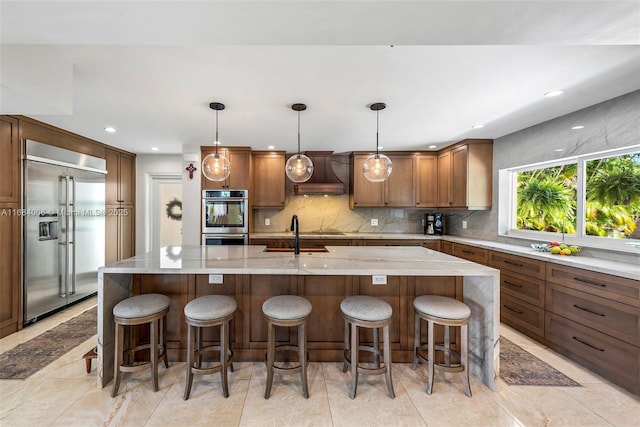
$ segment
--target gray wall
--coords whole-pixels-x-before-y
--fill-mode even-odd
[[[493,152],[493,207],[492,211],[456,212],[448,217],[448,233],[453,235],[522,244],[522,240],[516,240],[498,236],[498,215],[497,208],[500,195],[498,185],[498,171],[502,169],[564,158],[572,156],[591,153],[640,144],[640,91],[636,91],[522,130],[495,140]],[[466,219],[468,228],[464,230],[461,226],[462,219]],[[572,130],[571,126],[584,125],[584,129]],[[638,256],[628,255],[637,262]],[[555,152],[559,148],[564,148],[563,152]],[[627,256],[622,253],[615,256]],[[593,254],[599,256],[607,254]]]

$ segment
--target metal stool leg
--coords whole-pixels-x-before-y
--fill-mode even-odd
[[[414,316],[414,349],[413,353],[412,370],[416,370],[418,362],[418,357],[417,355],[419,350],[420,344],[420,328],[421,324],[419,316],[418,317],[417,312]]]
[[[468,325],[466,324],[461,326],[461,362],[464,366],[463,378],[463,382],[465,387],[465,394],[469,397],[471,397],[471,392],[469,378],[469,368],[468,361],[469,363],[468,344]]]
[[[227,399],[229,396],[228,384],[227,369],[228,364],[229,330],[229,322],[224,322],[220,328],[220,355],[221,373],[221,377],[223,396]]]
[[[265,399],[268,399],[270,396],[273,380],[274,373],[273,370],[275,354],[275,326],[270,322],[268,322],[268,338],[267,361],[267,380],[265,394]]]
[[[187,324],[187,349],[186,372],[186,379],[185,390],[183,398],[186,401],[189,397],[193,381],[193,375],[192,368],[194,363],[195,349],[195,341],[194,326]]]
[[[308,399],[309,396],[307,378],[307,366],[308,366],[306,354],[306,323],[302,323],[302,324],[298,326],[298,339],[299,361],[301,368],[301,377],[303,396]]]
[[[395,398],[395,395],[392,381],[391,366],[391,354],[390,341],[389,326],[385,325],[383,328],[384,363],[386,368],[385,377],[389,394],[391,398]]]
[[[358,328],[356,324],[352,322],[351,327],[351,382],[350,395],[351,399],[355,398],[357,386],[358,378],[358,349],[359,345],[358,334]]]
[[[111,396],[114,397],[116,396],[120,385],[121,378],[121,374],[120,367],[123,362],[124,333],[124,328],[121,324],[116,324],[115,331],[115,352],[114,375],[114,381]]]
[[[434,327],[434,323],[430,320],[426,323],[428,323],[428,369],[427,390],[427,394],[431,395],[433,386],[434,376],[434,364],[435,350]]]

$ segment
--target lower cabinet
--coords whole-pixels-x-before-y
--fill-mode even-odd
[[[500,313],[500,318],[502,322],[534,338],[540,339],[544,337],[544,309],[516,298],[511,297],[501,291],[500,302],[501,306]]]
[[[486,249],[459,243],[453,242],[451,245],[451,255],[468,260],[474,262],[487,265],[489,257],[488,256],[489,251]]]

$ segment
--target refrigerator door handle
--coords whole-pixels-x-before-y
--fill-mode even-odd
[[[68,250],[67,252],[71,251],[70,262],[70,266],[71,275],[70,273],[71,283],[71,290],[67,295],[72,295],[76,294],[76,247],[75,243],[76,239],[76,215],[78,214],[76,204],[76,181],[74,177],[70,175],[69,180],[71,184],[72,195],[71,200],[71,212],[70,210],[72,224],[71,233],[71,239],[69,242]]]
[[[64,189],[64,198],[59,201],[59,208],[58,217],[62,216],[61,227],[59,235],[59,246],[60,254],[59,263],[60,267],[59,278],[59,297],[65,299],[67,298],[68,279],[68,265],[69,261],[68,252],[68,243],[69,237],[68,232],[69,228],[68,217],[68,177],[64,175],[59,176],[60,187]]]

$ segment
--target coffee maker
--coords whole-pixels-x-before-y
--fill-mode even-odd
[[[428,213],[424,215],[423,226],[424,224],[424,235],[444,235],[444,215],[441,213]]]

